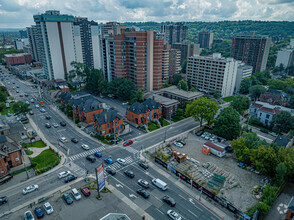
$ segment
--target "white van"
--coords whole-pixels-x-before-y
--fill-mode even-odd
[[[77,200],[81,199],[81,195],[77,190],[76,188],[73,188],[71,191],[72,194],[75,199]]]
[[[159,188],[164,191],[168,189],[166,188],[168,188],[166,183],[161,180],[157,178],[154,178],[152,181],[153,184]]]

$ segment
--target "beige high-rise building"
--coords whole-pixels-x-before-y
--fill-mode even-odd
[[[181,62],[180,64],[181,56],[181,51],[176,49],[172,49],[171,46],[172,45],[164,45],[162,57],[162,83],[168,83],[173,75],[179,73],[181,70]]]

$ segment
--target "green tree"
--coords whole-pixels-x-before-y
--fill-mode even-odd
[[[189,90],[192,92],[196,92],[197,90],[193,87]]]
[[[187,57],[183,62],[181,66],[181,72],[185,74],[186,74],[187,62]]]
[[[66,105],[65,114],[69,117],[73,117],[73,110],[70,104],[68,104]]]
[[[182,78],[181,74],[174,74],[172,77],[172,84],[174,85],[178,85],[179,81],[183,79]]]
[[[266,71],[262,72],[254,73],[253,75],[259,83],[257,84],[266,85],[267,85],[267,82],[269,78],[270,80],[271,76],[269,71]]]
[[[287,168],[285,164],[281,162],[282,163],[279,163],[275,169],[276,174],[275,177],[275,181],[278,186],[280,186],[285,180],[287,173]]]
[[[289,147],[289,148],[282,147],[278,147],[278,150],[276,154],[277,156],[278,163],[283,163],[287,168],[287,178],[292,176],[293,174],[294,165],[293,161],[294,155],[294,149]]]
[[[68,77],[71,82],[76,77],[79,82],[80,87],[82,82],[85,82],[87,75],[87,74],[85,70],[87,67],[84,63],[76,62],[77,61],[73,61],[72,60],[71,65],[73,69],[69,71]]]
[[[293,109],[294,109],[294,95],[292,95],[289,102],[289,107]]]
[[[290,129],[294,129],[294,118],[291,114],[290,112],[286,111],[282,111],[277,114],[276,115],[273,119],[271,123],[273,125],[273,129],[279,132],[280,133],[285,132],[283,133],[288,133]]]
[[[256,211],[257,210],[259,211],[260,215],[259,214],[260,218],[261,218],[265,217],[270,210],[271,208],[272,207],[266,204],[267,203],[260,202],[256,204],[256,205],[249,209],[248,214],[248,215],[252,217]]]
[[[215,99],[219,99],[221,96],[221,92],[218,90],[212,90],[211,93]]]
[[[255,100],[259,98],[261,94],[265,93],[266,92],[266,88],[265,90],[264,86],[260,85],[255,85],[253,86],[249,89],[250,95],[251,98]]]
[[[251,149],[257,149],[260,144],[260,139],[256,133],[254,132],[244,132],[242,135],[243,138],[245,138],[246,146],[247,146]]]
[[[6,108],[6,104],[4,102],[0,102],[0,112],[1,112]]]
[[[130,101],[132,103],[139,101],[137,102],[143,102],[144,100],[144,89],[140,89],[138,90],[133,94],[132,95]]]
[[[6,87],[4,86],[0,86],[0,91],[3,92],[8,93],[8,91]]]
[[[176,115],[179,116],[184,116],[185,115],[185,111],[183,109],[179,108],[178,108],[176,112]]]
[[[268,81],[268,85],[270,89],[283,90],[284,92],[288,84],[287,81],[286,81],[282,79],[269,79]]]
[[[188,86],[187,81],[186,83],[183,79],[181,80],[180,80],[178,84],[177,83],[178,87],[179,87],[183,90],[187,91],[188,90]]]
[[[104,75],[101,69],[100,70],[96,69],[91,69],[87,77],[86,88],[91,91],[99,93],[101,93],[105,92],[106,82],[104,76]]]
[[[249,78],[245,78],[247,79],[242,80],[240,86],[240,90],[238,91],[242,94],[248,94],[249,92],[249,88],[250,90],[251,83]]]
[[[240,118],[240,117],[237,111],[231,107],[229,107],[222,110],[222,112],[216,117],[214,125],[215,123],[214,131],[216,135],[226,138],[231,140],[239,135],[241,131]]]
[[[186,114],[187,117],[192,116],[196,121],[200,121],[200,125],[202,128],[203,120],[206,120],[209,125],[211,124],[217,112],[218,108],[218,106],[216,102],[210,100],[206,97],[201,97],[200,99],[196,100],[195,100],[190,104],[187,105],[185,110]]]
[[[24,115],[28,113],[28,112],[32,109],[28,107],[31,105],[21,102],[23,101],[19,101],[15,103],[14,104],[12,108],[15,114],[17,115],[22,114]]]
[[[167,88],[171,86],[172,86],[172,84],[166,83],[162,85],[162,88]]]
[[[0,92],[0,102],[6,102],[7,98],[7,94],[5,92],[1,91]]]
[[[134,82],[130,79],[122,78],[118,78],[113,80],[109,83],[108,82],[107,89],[108,93],[113,94],[119,98],[121,100],[130,100],[135,91],[135,86]]]
[[[275,199],[277,195],[277,187],[274,187],[269,184],[268,184],[263,191],[263,197],[262,195],[261,201],[265,203],[270,206],[272,206],[275,201]]]
[[[231,107],[233,108],[241,114],[246,110],[248,109],[251,103],[251,101],[245,96],[237,95],[237,97],[236,95],[231,103]]]

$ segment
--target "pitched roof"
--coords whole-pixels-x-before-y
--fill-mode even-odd
[[[73,97],[69,100],[69,104],[72,106],[75,106],[76,107],[84,102],[89,99],[94,98],[89,94],[83,94],[85,95],[77,96],[71,96]]]
[[[100,109],[100,106],[99,106],[101,102],[96,99],[90,98],[91,99],[87,99],[83,104],[78,105],[78,109],[81,111],[85,112],[89,112],[94,111]]]
[[[109,109],[111,110],[105,111],[104,111],[101,113],[94,116],[94,118],[95,122],[99,124],[100,125],[105,124],[111,122],[113,122],[115,118],[121,119],[121,116],[118,115],[116,111]]]
[[[8,142],[7,141],[6,136],[0,136],[0,144]]]
[[[281,111],[277,108],[270,108],[266,107],[262,107],[258,109],[261,111],[262,111],[270,113],[274,113],[275,114],[280,112]]]
[[[146,113],[148,110],[149,108],[149,110],[158,109],[160,107],[160,103],[157,102],[152,99],[148,99],[146,100],[142,103],[142,104],[138,102],[132,104],[128,109],[130,111],[136,114]]]
[[[60,94],[60,98],[66,101],[70,100],[72,96],[70,92],[63,92]]]
[[[288,143],[292,140],[284,136],[280,136],[280,135],[278,136],[277,137],[274,142],[275,143],[279,146],[282,147],[287,147]]]

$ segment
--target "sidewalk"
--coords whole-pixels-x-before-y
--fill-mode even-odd
[[[43,148],[39,148],[33,147],[29,148],[30,151],[33,151],[33,154],[28,156],[30,157],[34,157],[38,156],[41,152],[47,149],[49,149],[49,147],[47,146]]]

